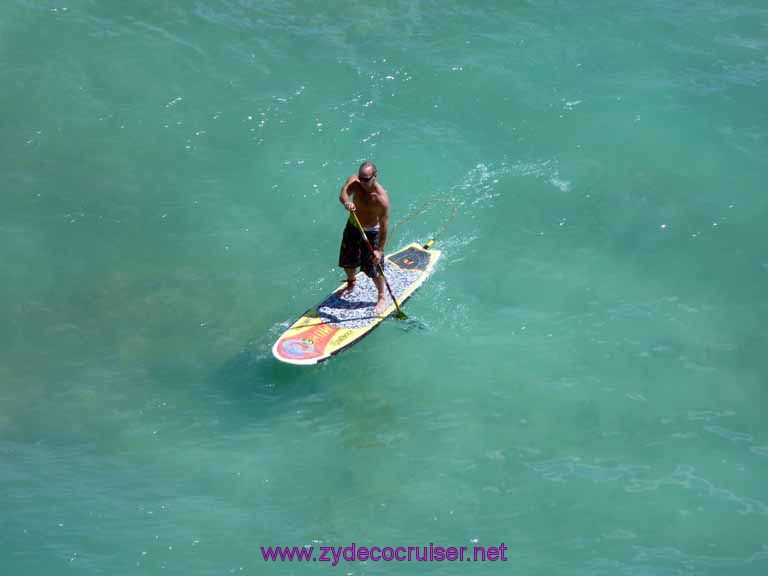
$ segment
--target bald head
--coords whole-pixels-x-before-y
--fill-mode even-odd
[[[366,161],[361,164],[359,168],[358,174],[367,177],[376,174],[377,170],[375,165],[371,161]]]

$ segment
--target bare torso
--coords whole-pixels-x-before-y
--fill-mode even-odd
[[[355,206],[356,214],[363,227],[370,228],[382,224],[382,220],[386,220],[388,215],[389,201],[386,192],[383,187],[376,182],[371,191],[366,190],[359,182],[355,181],[349,185],[348,192]]]

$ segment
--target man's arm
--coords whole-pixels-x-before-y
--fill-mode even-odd
[[[378,251],[383,254],[387,239],[388,227],[389,207],[387,206],[384,214],[380,217],[379,222],[380,226],[378,242]]]
[[[384,250],[386,244],[388,233],[389,202],[385,191],[382,203],[383,211],[379,218],[379,227],[378,246],[374,253],[376,257],[377,263],[379,263],[383,260]]]
[[[350,176],[345,183],[342,188],[339,197],[339,201],[343,204],[346,209],[350,211],[354,211],[355,209],[354,203],[351,200],[348,190],[349,186],[358,180],[355,176]]]

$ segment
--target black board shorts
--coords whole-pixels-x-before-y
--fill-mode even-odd
[[[344,229],[340,248],[339,261],[339,266],[343,268],[355,268],[360,267],[363,272],[370,278],[375,278],[379,276],[378,267],[373,265],[373,256],[369,248],[363,240],[359,230],[349,221]],[[374,249],[378,249],[379,230],[370,230],[365,232],[370,242]]]

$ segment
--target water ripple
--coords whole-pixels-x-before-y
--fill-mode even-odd
[[[617,481],[625,477],[635,475],[638,471],[645,470],[646,466],[628,465],[621,464],[614,466],[601,466],[594,464],[583,463],[579,457],[568,456],[543,461],[524,463],[527,467],[539,473],[544,479],[559,482],[565,481],[571,477],[589,479],[597,483]]]
[[[679,486],[692,491],[696,494],[727,502],[735,503],[740,506],[738,513],[745,515],[753,515],[768,516],[768,505],[759,500],[747,497],[740,496],[727,489],[718,487],[708,480],[695,474],[695,470],[692,466],[684,465],[679,465],[672,474],[658,479],[644,479],[632,478],[625,487],[626,491],[632,493],[651,491],[657,490],[664,486]]]

